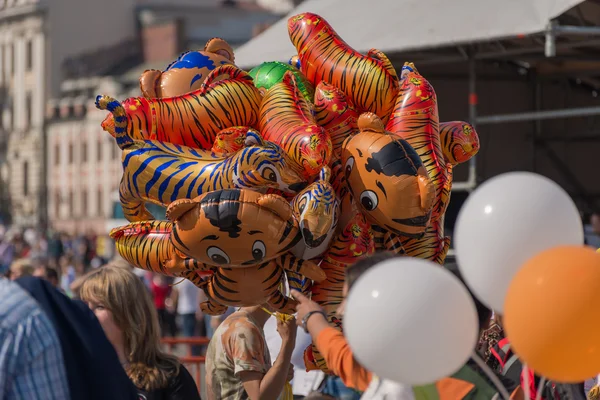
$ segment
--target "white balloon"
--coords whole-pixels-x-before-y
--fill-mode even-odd
[[[389,260],[372,267],[360,277],[350,291],[346,305],[343,323],[344,333],[357,360],[366,368],[379,377],[410,385],[428,384],[446,376],[451,375],[463,366],[474,350],[478,336],[478,323],[477,312],[472,298],[463,283],[450,272],[431,262],[419,259],[406,257]]]
[[[485,182],[470,195],[458,214],[454,236],[457,261],[462,276],[473,292],[484,304],[502,314],[508,287],[514,275],[528,259],[545,250],[561,245],[581,245],[584,241],[584,231],[578,210],[571,198],[558,184],[543,176],[528,172],[512,172],[497,176]]]

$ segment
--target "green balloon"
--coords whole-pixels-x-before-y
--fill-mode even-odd
[[[249,75],[254,79],[254,85],[258,88],[264,88],[266,91],[276,84],[282,81],[284,76],[287,71],[291,71],[295,75],[299,90],[309,103],[314,103],[314,87],[298,69],[290,65],[274,61],[272,62],[265,62],[249,71]]]

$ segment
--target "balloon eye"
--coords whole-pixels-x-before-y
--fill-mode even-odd
[[[354,157],[350,156],[347,160],[344,168],[346,177],[348,177],[350,174],[354,165]]]
[[[308,193],[301,198],[299,206],[299,213],[302,214],[306,208],[306,207],[309,197]]]
[[[207,256],[215,263],[219,265],[222,265],[230,263],[230,260],[228,256],[224,251],[219,248],[215,246],[212,246],[207,249]]]
[[[261,174],[264,179],[275,182],[277,181],[277,176],[273,169],[269,167],[267,167],[263,169],[262,174]]]
[[[367,190],[367,191],[362,192],[360,196],[360,202],[364,209],[368,211],[372,211],[377,208],[378,204],[378,198],[376,194],[372,191]]]
[[[266,249],[265,244],[261,241],[259,240],[254,242],[252,249],[252,253],[254,260],[259,261],[263,259],[266,253]]]

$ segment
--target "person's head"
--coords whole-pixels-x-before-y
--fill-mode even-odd
[[[59,283],[59,278],[57,270],[55,268],[47,267],[46,266],[45,277],[54,287],[58,287]]]
[[[162,352],[160,345],[160,330],[157,313],[149,293],[140,279],[128,269],[111,266],[105,266],[90,272],[83,283],[80,290],[80,298],[89,305],[96,315],[105,332],[106,336],[116,349],[118,354],[126,358],[125,362],[129,363],[126,370],[130,378],[137,387],[148,390],[166,387],[169,377],[178,372],[179,364],[175,358]]]
[[[67,267],[72,266],[72,257],[69,255],[64,255],[60,257],[59,263],[62,270],[63,268],[63,272],[65,271]]]
[[[444,264],[444,268],[445,268],[452,273],[464,284],[472,298],[475,304],[478,316],[479,328],[480,333],[487,328],[489,323],[492,316],[492,310],[486,306],[474,296],[467,284],[465,282],[459,270],[458,266],[459,265],[455,262]]]
[[[600,235],[600,215],[599,213],[595,213],[591,215],[590,219],[590,223],[595,234]]]
[[[34,267],[29,259],[19,259],[15,261],[10,265],[10,279],[15,280],[24,276],[32,276],[34,272]]]
[[[36,267],[32,275],[46,280],[55,287],[58,287],[59,281],[58,274],[56,269],[43,265],[39,265],[41,266]]]
[[[345,282],[342,291],[343,299],[336,311],[336,315],[341,318],[343,315],[345,310],[346,298],[349,291],[361,275],[376,264],[397,257],[396,254],[389,252],[378,252],[370,256],[365,257],[361,259],[347,268],[345,274]]]

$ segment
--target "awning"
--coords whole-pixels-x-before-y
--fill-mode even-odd
[[[549,21],[585,0],[379,0],[307,0],[264,32],[235,50],[236,64],[243,68],[253,67],[265,61],[288,61],[296,52],[289,39],[287,28],[288,17],[307,11],[318,14],[327,20],[341,37],[356,50],[363,53],[373,48],[389,53],[454,45],[516,37],[544,31]]]

